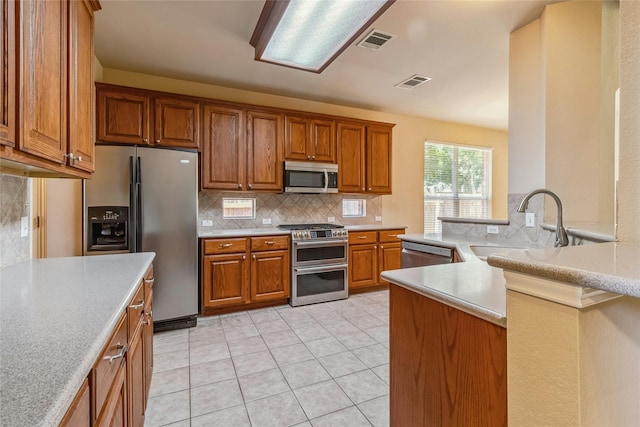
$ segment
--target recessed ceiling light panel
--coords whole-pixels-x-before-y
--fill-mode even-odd
[[[319,73],[327,66],[396,0],[341,0],[337,1],[319,0],[293,0],[285,1],[267,0],[251,40],[251,45],[255,47],[255,59],[263,61]]]
[[[396,87],[409,90],[419,86],[431,80],[431,78],[417,74],[395,85]]]

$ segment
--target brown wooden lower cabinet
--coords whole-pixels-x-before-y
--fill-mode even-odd
[[[507,426],[507,408],[506,329],[393,284],[390,287],[390,414],[391,426]]]
[[[91,425],[91,408],[90,391],[88,379],[85,379],[82,385],[68,411],[60,424],[61,427],[86,427]]]
[[[392,229],[394,230],[362,231],[349,232],[349,292],[378,288],[382,285],[389,285],[379,276],[382,271],[401,268],[401,244],[398,235],[405,233],[404,229]]]

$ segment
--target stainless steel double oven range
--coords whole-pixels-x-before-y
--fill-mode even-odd
[[[290,305],[297,306],[348,298],[348,233],[343,226],[334,224],[291,224],[278,227],[291,231],[292,243],[292,268]]]

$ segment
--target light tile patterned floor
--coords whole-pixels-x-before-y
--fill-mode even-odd
[[[197,328],[160,333],[154,336],[154,369],[145,427],[167,426],[178,427],[199,426],[252,427],[271,426],[389,426],[389,369],[388,290],[352,296],[344,300],[293,308],[287,305],[226,315],[199,318]]]

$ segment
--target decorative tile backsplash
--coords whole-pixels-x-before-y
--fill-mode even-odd
[[[206,190],[199,193],[199,202],[198,227],[203,230],[220,229],[236,229],[274,227],[280,224],[303,223],[326,223],[329,217],[334,217],[337,224],[350,225],[375,224],[375,216],[382,216],[382,204],[380,196],[366,195],[318,194],[284,194],[262,193],[231,193]],[[256,217],[252,219],[223,219],[222,198],[256,198]],[[366,199],[366,217],[342,217],[342,199]],[[213,222],[213,227],[202,227],[202,220],[209,220]],[[263,225],[262,218],[271,218],[271,225]]]
[[[13,265],[31,258],[31,237],[20,237],[21,217],[26,216],[30,218],[30,183],[28,178],[4,174],[0,174],[0,269]]]

